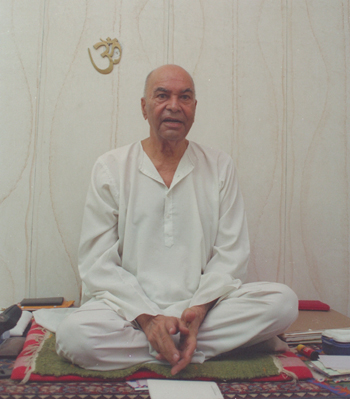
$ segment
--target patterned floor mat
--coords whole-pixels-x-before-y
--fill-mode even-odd
[[[98,383],[75,382],[73,383],[40,383],[32,382],[22,385],[15,381],[7,379],[0,381],[0,399],[62,399],[66,398],[73,399],[150,399],[148,391],[136,391],[127,384],[118,382]],[[290,382],[268,383],[218,383],[219,387],[225,399],[268,399],[272,398],[285,399],[316,399],[320,398],[329,399],[341,398],[346,396],[336,394],[325,387],[304,381],[296,383]]]
[[[24,384],[8,379],[0,379],[0,398],[3,399],[150,399],[148,391],[136,391],[126,383],[122,382],[71,382],[67,383],[37,382],[29,382]],[[329,399],[350,398],[350,384],[338,384],[318,383],[314,381],[301,381],[297,382],[245,382],[217,383],[225,399]],[[14,363],[14,359],[0,359],[0,370],[11,370]]]

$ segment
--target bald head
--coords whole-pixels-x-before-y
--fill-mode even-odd
[[[143,97],[144,95],[145,99],[149,93],[149,88],[151,85],[150,83],[152,82],[153,78],[157,78],[158,75],[164,73],[170,73],[168,74],[176,73],[180,73],[186,75],[190,78],[190,80],[192,83],[192,88],[194,96],[195,98],[195,87],[193,79],[191,75],[183,68],[177,65],[172,64],[168,64],[159,67],[151,71],[147,76],[145,81]]]

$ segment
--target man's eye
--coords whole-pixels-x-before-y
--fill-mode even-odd
[[[158,97],[160,99],[165,99],[166,98],[166,94],[159,94]]]
[[[183,95],[182,98],[184,100],[189,100],[190,98],[190,96],[188,95]]]

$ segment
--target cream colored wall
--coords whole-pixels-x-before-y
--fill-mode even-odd
[[[139,103],[146,74],[153,68],[165,63],[177,63],[188,69],[195,79],[198,99],[197,117],[190,138],[201,143],[223,149],[233,156],[238,168],[248,216],[252,248],[250,279],[281,281],[291,286],[302,299],[321,299],[343,314],[350,314],[349,257],[349,213],[350,43],[349,30],[350,2],[346,0],[154,0],[20,1],[10,0],[0,2],[1,59],[0,94],[1,135],[0,140],[0,306],[7,306],[27,296],[63,296],[67,299],[79,299],[79,279],[77,269],[77,248],[84,201],[93,162],[102,152],[146,137],[148,129],[141,116]],[[108,36],[119,40],[123,49],[122,61],[109,75],[99,74],[91,65],[87,49]],[[107,67],[100,56],[100,67]]]

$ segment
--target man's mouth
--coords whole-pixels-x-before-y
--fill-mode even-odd
[[[180,120],[173,118],[165,118],[164,120],[163,118],[163,123],[174,123],[179,124],[182,123],[180,124],[184,123]]]

